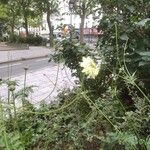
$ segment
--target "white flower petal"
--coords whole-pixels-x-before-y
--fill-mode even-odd
[[[99,73],[99,69],[96,65],[96,64],[93,59],[91,59],[88,55],[87,59],[86,57],[83,57],[82,60],[84,61],[80,62],[80,66],[84,68],[83,69],[82,72],[86,74],[88,77],[89,78],[94,78],[95,80],[95,78],[98,74]]]

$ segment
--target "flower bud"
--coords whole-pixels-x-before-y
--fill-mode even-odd
[[[14,91],[15,89],[15,85],[11,85],[9,87],[8,85],[8,89],[11,91]]]

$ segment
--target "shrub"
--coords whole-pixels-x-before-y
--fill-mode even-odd
[[[32,34],[31,34],[27,37],[21,37],[17,35],[10,36],[9,42],[14,43],[18,43],[27,44],[31,45],[38,46],[42,45],[45,46],[47,42],[47,40],[37,35],[38,36],[36,36]]]

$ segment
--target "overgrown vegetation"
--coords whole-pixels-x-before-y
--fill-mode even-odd
[[[101,2],[101,12],[103,15],[98,28],[104,33],[100,36],[96,49],[90,49],[88,46],[79,44],[75,39],[64,39],[56,48],[57,52],[53,59],[57,62],[64,61],[65,65],[71,69],[72,75],[78,77],[78,82],[72,91],[65,90],[58,95],[58,100],[57,104],[53,103],[48,105],[43,102],[38,109],[28,102],[28,94],[33,91],[31,86],[28,90],[27,86],[20,92],[18,97],[15,91],[16,82],[8,81],[1,81],[1,83],[8,85],[8,91],[10,98],[7,103],[1,100],[0,107],[0,149],[9,149],[58,150],[131,150],[150,150],[150,89],[149,85],[150,67],[150,54],[149,35],[150,30],[149,25],[150,21],[149,17],[149,1],[143,1],[139,0],[135,1],[112,1],[106,0]],[[85,71],[81,62],[83,62],[83,58],[90,58],[91,69]],[[93,67],[99,67],[99,73],[92,78],[87,75],[91,70],[94,73]],[[22,101],[23,106],[17,110],[15,104],[15,99]]]

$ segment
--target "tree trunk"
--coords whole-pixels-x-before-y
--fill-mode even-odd
[[[11,25],[10,23],[11,32],[10,37],[11,42],[15,42],[14,34],[15,24],[15,16],[13,10],[12,13],[12,20],[10,21]]]
[[[26,15],[24,15],[24,19],[25,23],[24,25],[25,25],[26,34],[27,38],[29,34],[28,29],[28,20]]]
[[[51,16],[49,8],[48,7],[47,14],[47,20],[49,31],[49,37],[50,43],[50,47],[53,47],[54,46],[53,39],[54,39],[53,34],[53,28],[50,18]]]
[[[13,13],[13,16],[11,26],[11,35],[14,36],[14,32],[15,24],[15,15]]]
[[[14,36],[14,25],[12,21],[11,28],[11,35]]]
[[[84,41],[84,27],[85,19],[85,15],[81,15],[83,16],[80,16],[81,20],[80,29],[80,43],[82,44]]]

